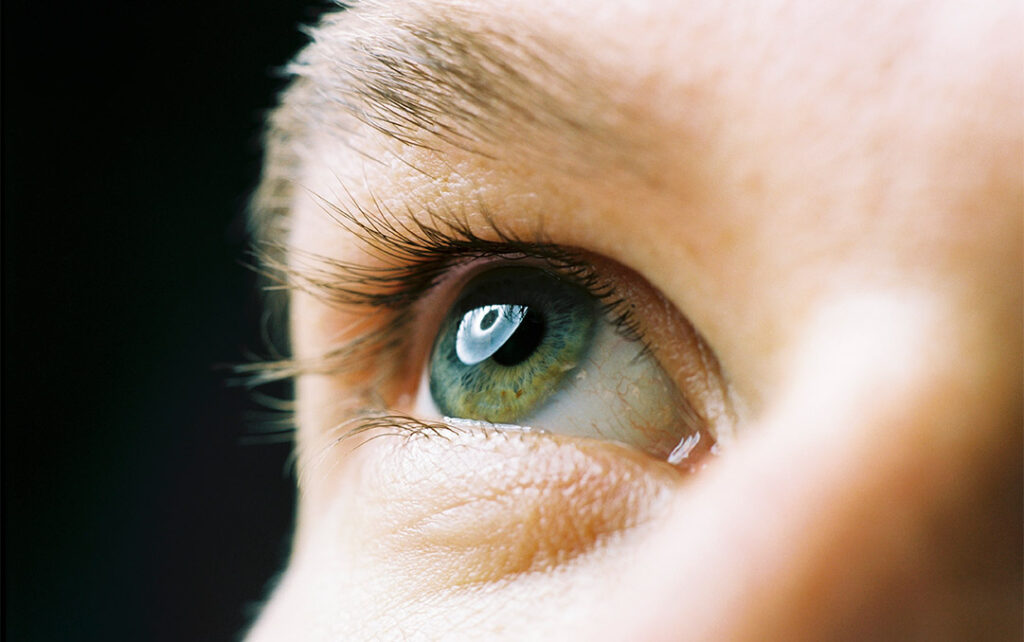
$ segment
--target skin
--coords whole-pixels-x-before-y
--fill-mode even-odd
[[[409,146],[364,127],[358,131],[360,155],[330,136],[311,138],[296,182],[304,186],[290,204],[292,246],[349,261],[362,256],[351,235],[326,216],[318,195],[344,194],[344,203],[446,208],[484,203],[495,220],[524,235],[541,226],[550,240],[612,259],[634,271],[688,319],[718,357],[736,436],[706,468],[690,476],[619,444],[555,435],[457,435],[449,439],[334,444],[331,430],[367,373],[301,375],[296,388],[301,494],[292,558],[248,639],[716,639],[1012,639],[1021,636],[1022,446],[1021,378],[1022,64],[1018,33],[1022,15],[1016,3],[868,3],[762,2],[750,7],[700,2],[517,4],[532,30],[600,73],[601,92],[616,109],[616,129],[639,144],[596,151],[530,127],[469,150],[457,145]],[[317,356],[367,317],[298,291],[291,298],[292,344],[298,358]],[[399,411],[416,385],[437,322],[424,312],[422,336],[403,364]],[[472,20],[492,30],[514,29],[505,6],[490,1],[472,3]]]

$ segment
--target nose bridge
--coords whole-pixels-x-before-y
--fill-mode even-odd
[[[947,302],[919,292],[883,292],[850,296],[824,307],[803,332],[786,390],[762,428],[772,456],[757,459],[762,464],[775,460],[794,466],[774,498],[776,550],[788,560],[773,567],[779,585],[790,589],[775,595],[781,629],[815,622],[828,635],[878,635],[881,631],[916,636],[926,631],[937,640],[1008,625],[1005,621],[978,622],[978,611],[993,610],[993,602],[1020,599],[1020,407],[1005,384],[1020,378],[1001,370],[1006,361],[992,350],[991,337],[983,337]]]
[[[957,492],[970,419],[957,414],[972,407],[957,368],[968,368],[936,302],[921,294],[888,292],[850,295],[822,306],[799,335],[784,387],[751,441],[746,470],[732,470],[756,495],[760,505],[747,507],[761,532],[735,542],[744,562],[734,567],[736,585],[747,597],[746,622],[737,628],[736,637],[749,640],[771,630],[781,637],[833,635],[854,625],[870,636],[880,617],[893,626],[920,610],[916,600],[928,600],[935,568],[931,554],[941,552],[928,529],[938,506]]]
[[[973,367],[972,358],[939,302],[924,292],[885,291],[852,294],[818,305],[787,351],[792,356],[784,371],[785,381],[773,405],[768,409],[761,432],[784,432],[817,441],[817,434],[825,435],[826,441],[850,449],[859,440],[901,440],[937,410],[944,395]]]
[[[1007,389],[992,391],[999,377],[966,328],[956,323],[943,301],[915,292],[877,292],[846,296],[820,308],[800,333],[781,393],[761,421],[682,496],[637,573],[651,589],[638,594],[666,596],[652,607],[635,607],[641,616],[655,623],[641,639],[677,639],[681,629],[692,639],[867,639],[888,638],[967,639],[979,631],[1011,631],[1020,623],[1003,618],[978,622],[978,611],[996,612],[1020,594],[1020,413],[995,402]],[[665,612],[679,613],[670,624]]]
[[[786,369],[786,382],[759,430],[766,433],[785,433],[820,444],[821,449],[847,451],[850,457],[859,457],[861,451],[874,452],[880,461],[885,453],[897,453],[901,460],[914,454],[944,459],[958,451],[960,460],[993,439],[999,440],[1008,431],[1007,424],[1020,423],[1020,340],[1003,336],[999,322],[986,323],[983,311],[968,310],[962,303],[924,289],[874,291],[847,295],[819,306],[788,352],[794,356]],[[947,459],[945,468],[954,469],[954,462]]]

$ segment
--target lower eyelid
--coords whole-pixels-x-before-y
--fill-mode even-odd
[[[356,353],[347,349],[342,352],[344,367],[334,374],[337,387],[359,401],[360,407],[439,418],[433,413],[424,413],[416,399],[424,386],[423,373],[438,327],[465,283],[496,265],[514,264],[552,269],[552,263],[545,258],[516,255],[494,255],[461,260],[448,267],[439,281],[399,316],[381,308],[373,311],[385,317],[387,313],[403,319],[398,330],[382,337],[396,342],[387,350],[372,355],[368,349]],[[578,252],[580,264],[589,265],[613,291],[616,297],[628,302],[633,316],[643,321],[642,332],[651,344],[660,347],[650,353],[684,398],[686,407],[692,408],[700,423],[705,424],[712,439],[703,441],[709,445],[728,429],[731,417],[722,377],[713,355],[683,316],[639,275],[624,266],[599,256]],[[365,313],[365,308],[336,310],[325,308],[324,316],[332,326],[344,326],[343,319],[363,327],[373,318]],[[350,366],[364,359],[368,369],[354,372]],[[710,355],[711,368],[705,355]]]
[[[360,497],[360,511],[372,528],[364,544],[385,564],[398,565],[395,571],[421,575],[431,556],[444,555],[445,562],[434,583],[447,588],[499,581],[516,574],[548,571],[597,549],[605,542],[644,523],[680,481],[677,471],[640,453],[614,444],[534,433],[517,433],[461,428],[441,435],[376,439],[365,446],[373,451],[367,458],[360,488],[352,491]]]

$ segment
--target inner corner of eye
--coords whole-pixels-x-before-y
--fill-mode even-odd
[[[416,404],[418,411],[442,417],[493,425],[527,426],[553,433],[625,443],[669,463],[686,468],[713,445],[713,435],[699,422],[686,396],[666,373],[641,339],[620,331],[620,318],[601,301],[608,288],[604,284],[601,297],[573,278],[550,268],[518,265],[497,265],[476,275],[462,286],[437,329],[421,380]]]

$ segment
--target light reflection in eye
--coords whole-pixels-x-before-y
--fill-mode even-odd
[[[430,362],[430,393],[440,412],[447,416],[501,423],[521,423],[534,415],[562,386],[563,379],[580,364],[590,345],[596,318],[600,315],[596,300],[581,288],[540,269],[516,267],[495,269],[480,275],[469,284],[442,324]]]
[[[618,441],[637,447],[677,465],[714,441],[700,438],[705,429],[682,394],[639,339],[625,336],[608,317],[602,303],[585,289],[540,267],[499,267],[479,275],[467,284],[442,323],[429,360],[418,404],[422,411],[435,415],[500,424],[519,424],[556,433]]]
[[[517,330],[527,316],[529,307],[515,305],[487,305],[468,311],[459,324],[455,342],[456,354],[465,365],[474,365],[492,356],[504,346]]]

